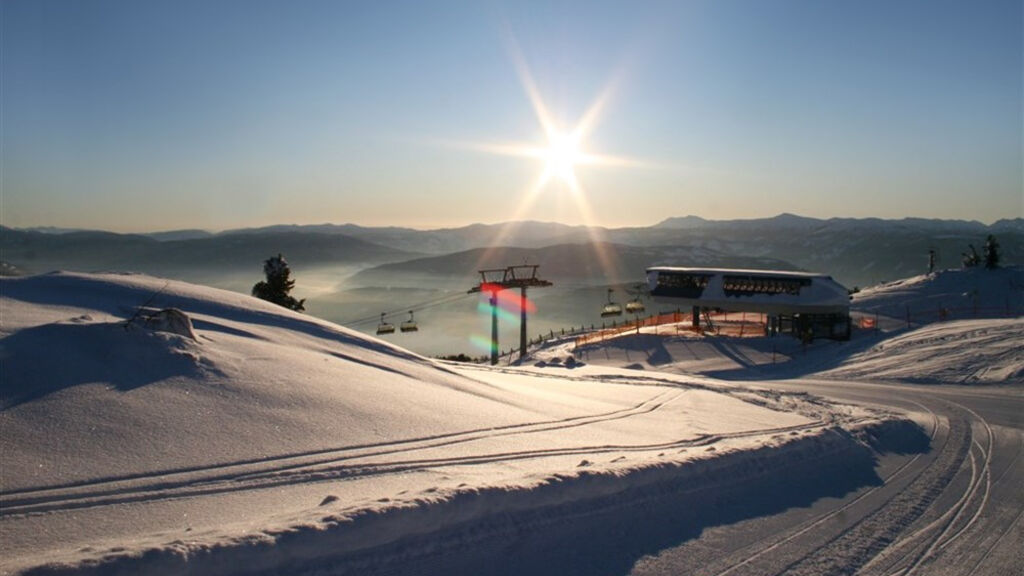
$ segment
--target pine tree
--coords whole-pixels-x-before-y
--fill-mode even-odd
[[[264,272],[266,276],[266,281],[261,281],[254,285],[252,289],[253,296],[269,301],[294,311],[304,311],[304,303],[305,299],[297,300],[289,294],[296,282],[290,278],[290,270],[282,255],[278,253],[277,257],[271,257],[264,262]]]
[[[989,234],[983,249],[985,267],[988,269],[995,269],[999,267],[999,245],[994,236]]]

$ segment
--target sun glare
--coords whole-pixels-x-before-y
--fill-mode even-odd
[[[557,134],[550,135],[547,149],[544,151],[546,180],[552,178],[557,178],[572,188],[576,188],[575,166],[583,160],[583,156],[580,150],[578,138],[570,134]]]
[[[557,187],[568,191],[578,214],[578,220],[590,229],[595,223],[586,188],[578,173],[579,166],[588,166],[609,168],[638,167],[646,164],[630,158],[592,153],[587,149],[586,141],[595,128],[610,99],[616,82],[614,78],[596,97],[575,123],[568,123],[561,119],[556,119],[544,101],[531,73],[511,35],[508,39],[510,54],[520,82],[546,140],[542,143],[507,142],[458,144],[482,152],[535,159],[543,165],[536,178],[525,190],[514,212],[502,215],[503,220],[515,222],[522,219],[537,202],[545,191]],[[603,268],[610,271],[612,267],[606,255],[599,252],[598,258]],[[495,244],[500,246],[502,239],[500,235]],[[598,240],[593,230],[595,246]]]
[[[611,284],[618,282],[620,270],[608,253],[596,226],[586,188],[577,173],[579,166],[614,168],[645,166],[644,162],[629,158],[593,153],[587,149],[586,141],[595,128],[610,99],[615,84],[614,79],[604,88],[574,124],[554,117],[545,102],[514,40],[509,37],[509,50],[523,89],[546,139],[544,143],[528,143],[518,142],[457,144],[475,150],[492,154],[530,158],[544,164],[532,184],[525,189],[514,212],[501,214],[501,219],[507,222],[516,222],[522,219],[538,201],[546,190],[559,187],[568,192],[578,216],[590,236],[594,257]],[[505,235],[513,232],[514,226],[504,226],[494,242],[494,246],[503,246]],[[481,266],[492,254],[492,250],[484,250],[477,264]]]

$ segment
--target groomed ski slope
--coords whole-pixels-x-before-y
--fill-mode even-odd
[[[707,379],[595,367],[504,369],[439,364],[370,337],[239,294],[139,275],[55,273],[0,281],[0,357],[2,361],[0,428],[0,573],[163,573],[236,574],[279,570],[314,571],[321,565],[343,566],[347,557],[395,547],[404,538],[462,531],[462,535],[497,526],[622,497],[649,497],[674,486],[734,482],[770,469],[864,453],[864,445],[849,433],[890,426],[894,415]],[[183,311],[193,329],[169,333],[145,319],[165,307]]]

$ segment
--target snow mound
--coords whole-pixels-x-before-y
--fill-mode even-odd
[[[430,360],[359,333],[241,294],[138,275],[56,273],[42,276],[2,279],[0,358],[4,359],[0,395],[4,468],[0,489],[7,490],[36,484],[41,476],[55,483],[85,482],[114,475],[146,474],[156,463],[160,469],[191,468],[322,449],[344,444],[372,443],[393,438],[454,431],[461,425],[502,425],[537,416],[512,395],[478,383]],[[145,303],[180,311],[129,323]],[[150,329],[175,321],[184,332],[182,314],[195,326],[190,336]]]
[[[201,377],[202,367],[201,355],[195,338],[160,330],[154,331],[123,322],[96,321],[88,313],[70,319],[22,329],[0,341],[0,356],[3,360],[4,376],[0,385],[0,407],[5,409],[77,386],[101,383],[117,391],[129,391],[151,383],[178,377]]]
[[[1012,317],[1024,314],[1024,268],[1018,266],[990,270],[982,268],[952,269],[891,282],[865,289],[854,295],[850,308],[855,312],[905,320],[909,317],[914,324],[922,324],[951,319]]]
[[[826,371],[820,375],[834,378],[895,380],[918,383],[969,384],[1024,384],[1024,319],[1012,319],[963,320],[933,324],[889,338],[863,352],[855,354],[842,362],[839,367]]]
[[[198,340],[194,331],[193,325],[189,316],[180,310],[173,308],[167,308],[153,313],[145,317],[142,321],[143,325],[147,328],[154,331],[180,335],[188,338],[194,341]]]

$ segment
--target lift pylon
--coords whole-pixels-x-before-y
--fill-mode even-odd
[[[478,285],[470,289],[468,293],[486,292],[490,295],[489,302],[491,309],[491,324],[490,365],[496,365],[498,361],[498,322],[497,309],[498,293],[503,290],[517,288],[521,289],[520,359],[524,359],[527,351],[527,288],[552,286],[551,282],[538,278],[537,273],[538,265],[520,265],[507,267],[503,269],[493,269],[479,270],[482,279]]]

